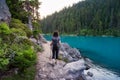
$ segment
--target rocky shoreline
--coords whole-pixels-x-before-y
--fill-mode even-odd
[[[42,35],[40,35],[40,39],[37,41],[39,42],[35,41],[35,42],[44,48],[44,51],[48,51],[46,52],[40,53],[38,54],[39,62],[41,63],[38,63],[37,72],[35,79],[36,80],[120,80],[120,77],[116,75],[112,72],[106,69],[99,66],[94,65],[92,61],[88,58],[86,58],[82,56],[81,55],[80,51],[75,48],[70,47],[69,44],[65,43],[61,43],[61,45],[59,55],[59,60],[57,60],[57,64],[54,64],[53,60],[52,59],[48,59],[52,53],[51,54],[50,46],[50,42],[45,39]],[[45,58],[46,54],[47,56],[47,58]],[[34,43],[34,39],[32,40]],[[41,59],[44,57],[45,59]],[[47,48],[45,46],[46,44]]]
[[[68,45],[70,44],[64,43],[62,43],[61,46],[59,55],[62,55],[62,59],[60,60],[66,60],[67,61],[65,66],[64,67],[64,68],[66,72],[64,73],[68,74],[65,76],[69,79],[78,80],[81,78],[83,79],[81,80],[87,80],[91,78],[92,80],[93,73],[92,73],[88,71],[87,70],[91,68],[91,61],[87,58],[83,58],[80,53],[76,48],[72,48]],[[84,72],[85,70],[87,73],[86,75]]]
[[[57,64],[54,64],[54,63],[52,59],[48,61],[46,60],[45,59],[46,63],[41,63],[37,66],[40,66],[44,64],[44,70],[41,66],[38,70],[37,68],[38,71],[37,74],[39,75],[37,75],[35,80],[92,80],[93,75],[94,76],[92,72],[88,71],[91,67],[90,63],[92,62],[89,59],[85,58],[82,57],[79,51],[75,48],[70,47],[67,43],[61,43],[61,45],[59,55],[59,60],[57,60]],[[50,42],[45,40],[44,37],[40,37],[43,38],[37,43],[41,43],[41,44],[44,48],[44,44],[45,45],[49,46]],[[50,50],[48,49],[50,48],[46,49],[46,50]],[[43,57],[41,56],[40,56],[41,58]],[[48,52],[47,54],[49,54]],[[84,73],[85,72],[87,73]]]

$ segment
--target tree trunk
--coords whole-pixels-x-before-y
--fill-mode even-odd
[[[32,21],[32,17],[30,13],[31,11],[30,4],[29,0],[26,0],[26,8],[28,12],[28,26],[30,30],[33,30]]]
[[[32,29],[33,31],[32,20],[32,16],[30,15],[28,15],[28,25],[31,31]]]

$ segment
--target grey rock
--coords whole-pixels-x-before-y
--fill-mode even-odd
[[[45,77],[46,79],[47,75],[39,73],[39,77],[44,79]]]
[[[85,61],[89,63],[93,63],[93,61],[88,58],[85,58]]]
[[[79,51],[75,48],[71,48],[67,43],[62,43],[61,46],[60,50],[64,52],[62,53],[63,57],[68,59],[69,62],[76,61],[80,59],[81,59],[81,55]]]
[[[31,41],[36,44],[37,42],[38,41],[34,38],[30,38]]]
[[[47,41],[43,36],[42,34],[39,34],[39,40],[44,43],[47,43]]]
[[[30,38],[30,39],[33,43],[42,47],[42,42],[39,40],[34,39],[36,38]]]
[[[94,74],[88,71],[87,74],[88,76],[92,77],[93,75]]]
[[[9,23],[11,18],[11,14],[8,7],[6,3],[6,0],[0,0],[0,22],[4,22]]]
[[[71,62],[75,60],[71,57],[73,56],[67,55],[67,58],[69,62]]]
[[[86,68],[84,64],[84,60],[80,59],[82,60],[80,60],[66,64],[64,68],[63,67],[64,73],[64,77],[67,79],[71,79],[76,80],[80,78],[80,75],[81,77],[84,73],[85,68]]]
[[[67,79],[61,78],[58,80],[65,80]]]
[[[62,51],[65,51],[71,47],[66,43],[62,43],[61,45],[62,47]]]
[[[86,69],[87,70],[91,68],[91,66],[90,65],[85,63]]]
[[[56,76],[53,72],[52,74],[51,72],[50,77],[54,79],[55,77],[56,79]]]

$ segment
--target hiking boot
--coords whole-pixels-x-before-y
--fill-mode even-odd
[[[56,59],[55,64],[57,64],[57,60]]]

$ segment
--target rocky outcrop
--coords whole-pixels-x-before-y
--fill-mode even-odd
[[[76,48],[72,48],[66,43],[62,43],[61,45],[60,58],[62,55],[62,60],[63,60],[67,61],[66,65],[63,67],[64,75],[64,79],[67,80],[68,79],[69,80],[73,79],[71,80],[78,80],[82,79],[83,80],[87,80],[91,79],[92,80],[93,73],[92,73],[86,70],[89,70],[91,68],[92,62],[91,60],[87,58],[83,58],[80,53]],[[84,74],[84,72],[85,71],[88,73]]]
[[[81,76],[84,80],[86,80],[86,76],[84,75],[84,71],[86,68],[86,66],[84,64],[84,60],[82,59],[80,60],[66,64],[64,68],[63,67],[64,75],[65,79],[72,80],[70,79],[75,80],[80,80]]]
[[[30,39],[33,43],[41,47],[42,47],[42,43],[47,43],[47,40],[42,36],[44,35],[39,34],[38,36],[38,40],[32,37]]]
[[[43,36],[42,34],[39,34],[39,40],[44,43],[47,43],[47,41]]]
[[[62,42],[61,47],[60,51],[61,49],[60,55],[64,56],[61,58],[66,59],[67,59],[68,62],[76,61],[82,58],[80,52],[75,48],[71,48],[67,43],[63,43]]]
[[[0,0],[0,22],[4,22],[9,23],[11,18],[11,13],[10,15],[9,9],[6,3],[6,0]]]

